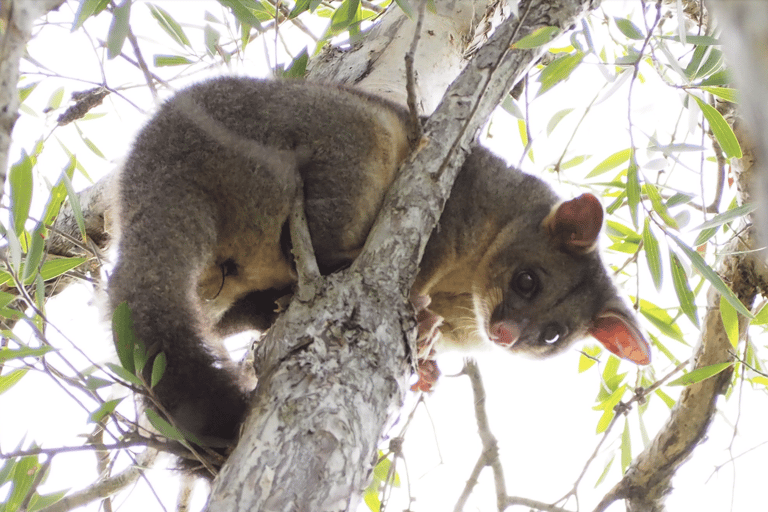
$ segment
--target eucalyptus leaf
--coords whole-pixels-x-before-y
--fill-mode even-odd
[[[668,383],[667,386],[685,386],[700,382],[720,373],[734,364],[730,362],[725,363],[720,363],[698,368]]]

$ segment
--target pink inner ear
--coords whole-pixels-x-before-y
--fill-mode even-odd
[[[625,322],[620,316],[609,311],[595,320],[589,332],[609,350],[618,356],[640,365],[649,364],[651,357],[649,345],[642,334]]]
[[[550,233],[568,250],[572,252],[583,252],[590,249],[594,246],[602,226],[603,218],[603,209],[598,199],[590,193],[585,193],[578,197],[559,205],[550,226]]]

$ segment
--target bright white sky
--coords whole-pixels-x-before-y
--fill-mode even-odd
[[[486,386],[491,426],[499,441],[510,494],[553,503],[570,489],[600,439],[594,431],[601,412],[592,410],[600,382],[597,366],[582,374],[576,373],[580,354],[575,349],[560,357],[542,362],[516,358],[496,351],[478,355]],[[38,113],[56,88],[65,87],[65,100],[72,91],[84,90],[102,82],[101,64],[111,87],[139,85],[123,93],[143,111],[113,94],[95,112],[109,112],[103,118],[78,123],[79,128],[105,155],[106,161],[88,152],[73,126],[53,132],[39,166],[52,182],[66,163],[57,139],[75,152],[94,180],[110,170],[125,152],[130,139],[154,108],[138,71],[121,59],[106,62],[93,42],[105,38],[109,19],[104,15],[86,24],[87,33],[69,31],[75,5],[71,1],[49,19],[61,26],[47,25],[29,48],[29,53],[49,70],[50,78],[30,73],[28,81],[42,81],[27,103]],[[729,402],[723,400],[708,439],[678,473],[668,503],[669,510],[749,510],[768,501],[765,490],[768,416],[764,389],[755,392],[746,385],[735,390]],[[424,408],[420,409],[406,439],[405,446],[414,511],[451,510],[480,451],[468,379],[444,377]],[[24,436],[47,447],[81,445],[86,414],[43,375],[30,372],[17,387],[0,397],[0,448],[12,451]],[[574,112],[547,138],[546,123],[554,112],[567,107],[585,108],[604,80],[596,65],[584,65],[565,90],[552,90],[533,104],[531,114],[535,161],[523,160],[522,169],[536,174],[556,160],[582,112]],[[110,360],[113,352],[107,325],[102,321],[87,287],[74,287],[51,303],[48,311],[54,325],[98,362]],[[606,156],[628,146],[626,107],[628,88],[626,81],[612,97],[594,107],[571,146],[571,154],[594,154],[584,168],[589,170]],[[669,88],[636,87],[632,112],[638,131],[667,141],[679,114],[679,98]],[[623,424],[620,420],[580,486],[580,510],[590,510],[620,477],[618,445]],[[94,457],[88,453],[57,456],[44,492],[82,488],[94,479]],[[148,62],[154,54],[178,54],[181,49],[158,27],[144,3],[135,4],[131,18]],[[203,13],[207,10],[222,20],[222,9],[214,2],[161,2],[155,3],[178,17],[196,48],[202,48]],[[503,112],[493,116],[493,138],[486,143],[516,164],[522,148],[516,121]],[[40,133],[49,133],[59,111],[44,119],[27,115],[28,109],[17,124],[15,152],[29,148]],[[180,67],[153,70],[168,80],[180,73],[189,77],[173,83],[176,87],[207,75],[228,73],[224,66],[202,70],[209,61],[194,67],[196,74]],[[494,510],[495,503],[490,472],[486,470],[467,510]],[[244,74],[249,70],[264,69],[263,56],[274,48],[257,40],[248,51],[249,61],[232,63],[232,72]],[[646,430],[652,439],[669,414],[665,405],[655,398],[644,416]],[[162,510],[143,483],[138,485],[126,502],[127,509]],[[172,509],[176,490],[160,469],[151,472],[167,509]],[[629,416],[634,455],[641,451],[642,439],[635,410]],[[49,329],[50,338],[73,362],[79,359],[63,337]],[[623,1],[604,1],[604,10],[624,17],[629,11]],[[448,356],[440,362],[445,375],[457,372],[462,358]],[[617,456],[603,485],[592,489],[608,459]],[[679,358],[685,359],[690,349],[668,342]],[[675,304],[674,293],[666,289],[660,303]],[[646,275],[642,281],[642,293],[650,298],[652,288]],[[658,378],[672,368],[661,361],[656,368]],[[642,163],[658,158],[658,154],[639,154]],[[658,82],[658,76],[645,67],[645,79]],[[637,372],[633,365],[623,362],[621,371]],[[389,510],[403,510],[408,502],[397,502]],[[564,176],[577,182],[586,171]],[[683,180],[698,179],[696,174],[683,172]],[[574,191],[561,183],[560,190],[567,196]],[[636,283],[627,283],[627,292],[636,293]],[[81,176],[75,183],[81,188],[88,184]],[[728,459],[744,453],[733,465]],[[620,255],[612,260],[621,263],[626,256]],[[36,69],[25,62],[23,71]],[[401,481],[407,476],[399,464]],[[572,499],[566,508],[577,509]],[[624,510],[621,503],[609,510]],[[628,2],[637,11],[639,2]],[[286,31],[285,38],[299,33]],[[680,134],[688,121],[684,117]]]

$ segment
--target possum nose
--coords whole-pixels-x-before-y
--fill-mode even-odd
[[[510,348],[515,345],[521,334],[521,328],[519,324],[508,321],[500,321],[492,324],[490,331],[489,336],[493,342],[502,347],[506,348]]]

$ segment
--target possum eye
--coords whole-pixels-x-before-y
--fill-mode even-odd
[[[562,338],[564,334],[563,329],[559,324],[555,323],[550,323],[542,330],[540,338],[540,343],[550,345],[557,343]]]
[[[538,278],[534,273],[529,270],[520,270],[513,277],[510,284],[512,290],[521,296],[527,299],[531,299],[538,294],[539,288],[539,283]]]

